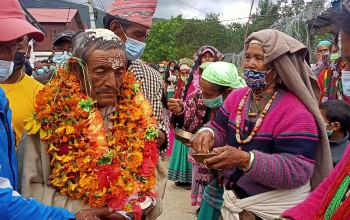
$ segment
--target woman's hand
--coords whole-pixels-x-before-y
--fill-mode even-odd
[[[214,146],[214,138],[213,133],[207,130],[203,130],[199,132],[195,134],[194,134],[190,141],[191,145],[191,147],[193,147],[197,153],[209,153],[210,151]]]
[[[102,207],[104,208],[94,208],[82,210],[76,213],[75,215],[75,219],[78,220],[97,220],[101,219],[101,216],[105,216],[110,214],[114,211],[113,210],[107,207]]]
[[[226,146],[222,147],[216,148],[212,151],[215,153],[219,153],[219,155],[208,159],[204,160],[204,162],[208,168],[215,169],[228,169],[236,167],[247,167],[249,163],[250,158],[250,154],[248,152],[242,151],[236,148],[236,147],[229,146]]]
[[[168,99],[168,104],[167,102],[168,108],[172,113],[177,114],[183,111],[183,109],[184,105],[180,99],[175,99],[172,98]]]

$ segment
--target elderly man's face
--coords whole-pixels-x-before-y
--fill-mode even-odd
[[[92,86],[91,95],[94,100],[97,100],[97,104],[99,108],[110,105],[113,105],[117,100],[117,96],[120,90],[124,80],[124,74],[126,67],[126,57],[124,51],[121,49],[111,49],[109,50],[97,50],[93,51],[89,58],[88,65],[87,63],[90,79],[91,77]]]

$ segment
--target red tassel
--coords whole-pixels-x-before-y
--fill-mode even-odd
[[[133,205],[132,211],[133,209],[134,220],[141,220],[142,214],[142,210],[138,202],[135,202]]]

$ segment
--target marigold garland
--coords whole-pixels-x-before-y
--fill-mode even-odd
[[[101,114],[95,106],[95,102],[83,92],[79,81],[69,67],[73,63],[77,62],[77,58],[69,60],[68,68],[58,70],[56,78],[46,85],[37,95],[35,113],[28,119],[25,127],[30,135],[40,131],[41,140],[48,144],[48,152],[51,156],[52,173],[50,177],[52,183],[61,193],[69,196],[74,199],[79,199],[93,207],[102,207],[107,205],[115,210],[132,211],[138,205],[137,201],[144,199],[144,195],[153,189],[156,181],[155,169],[158,159],[158,152],[156,139],[158,132],[156,119],[151,117],[152,107],[140,90],[140,82],[136,81],[133,73],[126,73],[124,82],[119,101],[115,106],[116,110],[110,120],[111,127],[107,130],[104,124]],[[131,200],[127,198],[135,198],[139,199]]]

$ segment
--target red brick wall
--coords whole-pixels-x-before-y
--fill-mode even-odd
[[[75,18],[74,20],[73,18],[72,22],[68,23],[40,23],[40,24],[43,28],[45,31],[45,40],[42,42],[35,42],[34,45],[34,51],[37,52],[42,52],[42,51],[46,52],[51,51],[52,45],[53,42],[58,33],[59,33],[66,30],[71,30],[76,31],[80,29],[82,29],[78,24]]]

